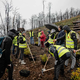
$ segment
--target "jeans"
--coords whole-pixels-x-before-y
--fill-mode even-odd
[[[71,53],[70,57],[72,61],[71,65],[71,69],[73,69],[75,67],[76,61],[76,56],[75,58],[76,54],[75,53]],[[68,66],[69,59],[65,61],[65,65]],[[69,50],[70,50],[70,49],[69,48]]]
[[[13,48],[12,53],[15,54],[14,52],[15,48],[15,45],[13,43]]]
[[[24,50],[24,48],[20,48],[21,52],[20,55],[20,59],[23,60]]]
[[[34,44],[34,38],[32,37],[30,37],[30,44]]]

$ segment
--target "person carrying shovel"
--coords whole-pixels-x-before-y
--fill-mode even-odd
[[[54,70],[55,68],[54,73],[54,79],[52,80],[58,80],[59,74],[60,70],[61,71],[61,75],[64,76],[64,63],[69,57],[70,59],[70,51],[64,47],[60,45],[46,45],[48,46],[45,46],[49,48],[48,52],[54,57],[55,57],[55,65]]]

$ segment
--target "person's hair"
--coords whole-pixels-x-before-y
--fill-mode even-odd
[[[60,26],[58,27],[62,30],[63,29],[62,26]]]

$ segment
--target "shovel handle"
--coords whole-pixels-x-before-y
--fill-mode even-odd
[[[79,49],[77,50],[76,51],[76,52],[80,51],[80,49]]]
[[[54,67],[51,68],[44,71],[42,72],[44,72],[54,69]]]
[[[49,54],[46,62],[44,66],[44,70],[45,68],[47,63],[50,56],[50,54]]]

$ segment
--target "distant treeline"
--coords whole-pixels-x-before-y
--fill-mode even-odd
[[[58,13],[56,12],[56,13],[53,13],[51,14],[50,10],[49,10],[49,13],[48,13],[44,15],[44,13],[43,12],[39,13],[38,17],[37,15],[34,15],[31,17],[31,21],[30,22],[31,22],[32,29],[37,28],[37,27],[41,27],[44,26],[44,24],[46,24],[46,23],[55,23],[55,22],[58,22],[66,19],[69,19],[73,17],[80,15],[80,9],[75,9],[71,7],[70,10],[66,9],[66,11],[63,13],[61,11]],[[50,8],[49,9],[50,9]]]

